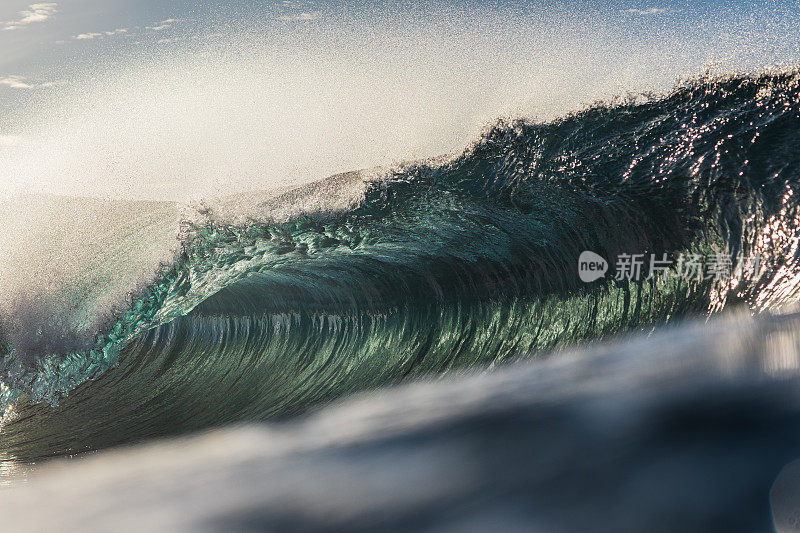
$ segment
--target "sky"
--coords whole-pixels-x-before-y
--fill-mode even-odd
[[[725,71],[794,64],[800,56],[800,0],[705,1],[643,0],[447,1],[179,0],[1,0],[0,5],[0,196],[25,192],[182,199],[188,196],[226,193],[318,179],[330,173],[459,151],[498,117],[549,120],[599,99],[640,92],[667,90],[680,79],[710,68]]]
[[[569,18],[587,23],[586,31],[616,29],[634,39],[655,34],[664,35],[684,31],[695,32],[703,26],[720,30],[708,39],[748,39],[754,28],[780,32],[785,31],[787,45],[794,30],[800,9],[797,1],[708,1],[638,0],[603,2],[562,1],[420,2],[351,2],[291,0],[62,0],[39,2],[28,0],[3,0],[0,6],[0,111],[7,112],[30,96],[23,93],[68,84],[77,77],[87,77],[93,66],[123,60],[133,54],[181,47],[186,41],[203,38],[229,26],[248,26],[266,34],[286,31],[307,32],[312,28],[333,22],[353,28],[361,22],[366,29],[377,20],[393,21],[401,32],[410,25],[427,22],[457,30],[466,18],[505,17],[517,24],[537,24],[551,17],[558,19]]]

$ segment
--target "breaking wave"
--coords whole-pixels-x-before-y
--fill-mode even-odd
[[[29,211],[29,202],[75,204],[97,226],[120,226],[101,251],[75,263],[66,282],[31,295],[22,288],[2,302],[2,400],[8,408],[0,451],[22,458],[100,448],[115,443],[206,427],[236,420],[287,416],[344,394],[420,376],[500,363],[616,333],[655,326],[688,315],[703,315],[746,304],[756,313],[795,300],[800,282],[797,190],[800,185],[800,75],[793,70],[761,75],[699,78],[682,84],[667,95],[602,104],[549,123],[505,122],[494,126],[459,157],[408,164],[393,169],[348,173],[295,189],[231,197],[183,208],[165,203],[116,204],[112,202],[35,198],[11,200],[5,211]],[[614,259],[624,253],[675,259],[671,270],[636,280],[614,277]],[[721,278],[677,276],[677,257],[688,254],[733,257],[731,273]],[[578,256],[588,249],[609,260],[612,272],[591,284],[579,280]],[[739,258],[756,254],[764,259],[749,277],[736,272]],[[147,238],[161,242],[154,254]],[[144,267],[128,272],[138,260]],[[40,238],[46,247],[54,236]]]

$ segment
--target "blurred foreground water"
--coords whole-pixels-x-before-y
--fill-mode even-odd
[[[699,531],[796,531],[800,510],[800,442],[800,313],[727,317],[704,323],[692,323],[534,361],[502,367],[490,372],[413,383],[354,397],[299,419],[280,423],[242,426],[43,464],[29,479],[1,492],[0,521],[11,531],[254,531]]]

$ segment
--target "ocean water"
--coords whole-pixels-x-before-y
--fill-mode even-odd
[[[224,196],[189,203],[143,200],[109,200],[39,195],[17,196],[2,202],[2,255],[0,259],[0,368],[3,417],[0,454],[14,461],[27,462],[248,420],[273,420],[294,415],[355,392],[466,369],[489,369],[624,332],[645,331],[681,319],[737,310],[760,314],[796,301],[800,281],[797,189],[800,185],[800,72],[789,67],[750,74],[697,76],[662,95],[640,96],[599,104],[549,121],[511,120],[497,123],[459,154],[338,175],[306,185]],[[649,276],[628,277],[614,259],[636,254],[666,259],[670,266]],[[731,258],[721,275],[685,275],[686,257]],[[610,263],[606,276],[587,283],[579,275],[579,257],[590,250]]]

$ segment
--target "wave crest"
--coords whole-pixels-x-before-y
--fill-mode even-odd
[[[134,302],[108,320],[96,320],[83,330],[80,350],[53,351],[60,342],[14,343],[20,322],[3,314],[4,345],[1,366],[7,402],[23,391],[34,401],[56,402],[70,390],[117,364],[122,349],[157,339],[163,357],[176,347],[171,332],[178,319],[209,347],[250,341],[254,357],[262,361],[287,357],[302,345],[314,361],[337,361],[334,368],[349,368],[347,361],[368,364],[379,346],[392,344],[401,356],[374,363],[379,369],[345,387],[331,377],[317,400],[338,389],[379,384],[419,371],[438,371],[523,356],[530,352],[666,321],[694,312],[714,312],[735,301],[763,310],[796,298],[798,223],[795,190],[800,182],[800,159],[794,146],[800,131],[800,79],[795,72],[694,80],[662,98],[599,105],[545,125],[521,121],[497,124],[460,157],[407,165],[384,173],[350,173],[295,190],[225,199],[200,207],[180,226],[178,258],[159,270],[156,281],[124,293]],[[590,285],[580,283],[575,266],[584,249],[610,258],[621,254],[760,253],[768,259],[754,280],[699,280],[687,283],[670,276],[634,284],[610,279]],[[67,284],[66,298],[82,302],[78,287]],[[73,332],[86,323],[65,321],[57,326]],[[124,234],[114,246],[137,251]],[[316,326],[321,339],[304,341]],[[281,330],[284,345],[270,345]],[[113,273],[102,261],[91,268]],[[246,329],[236,325],[236,316],[245,317]],[[292,332],[280,325],[296,323]]]

